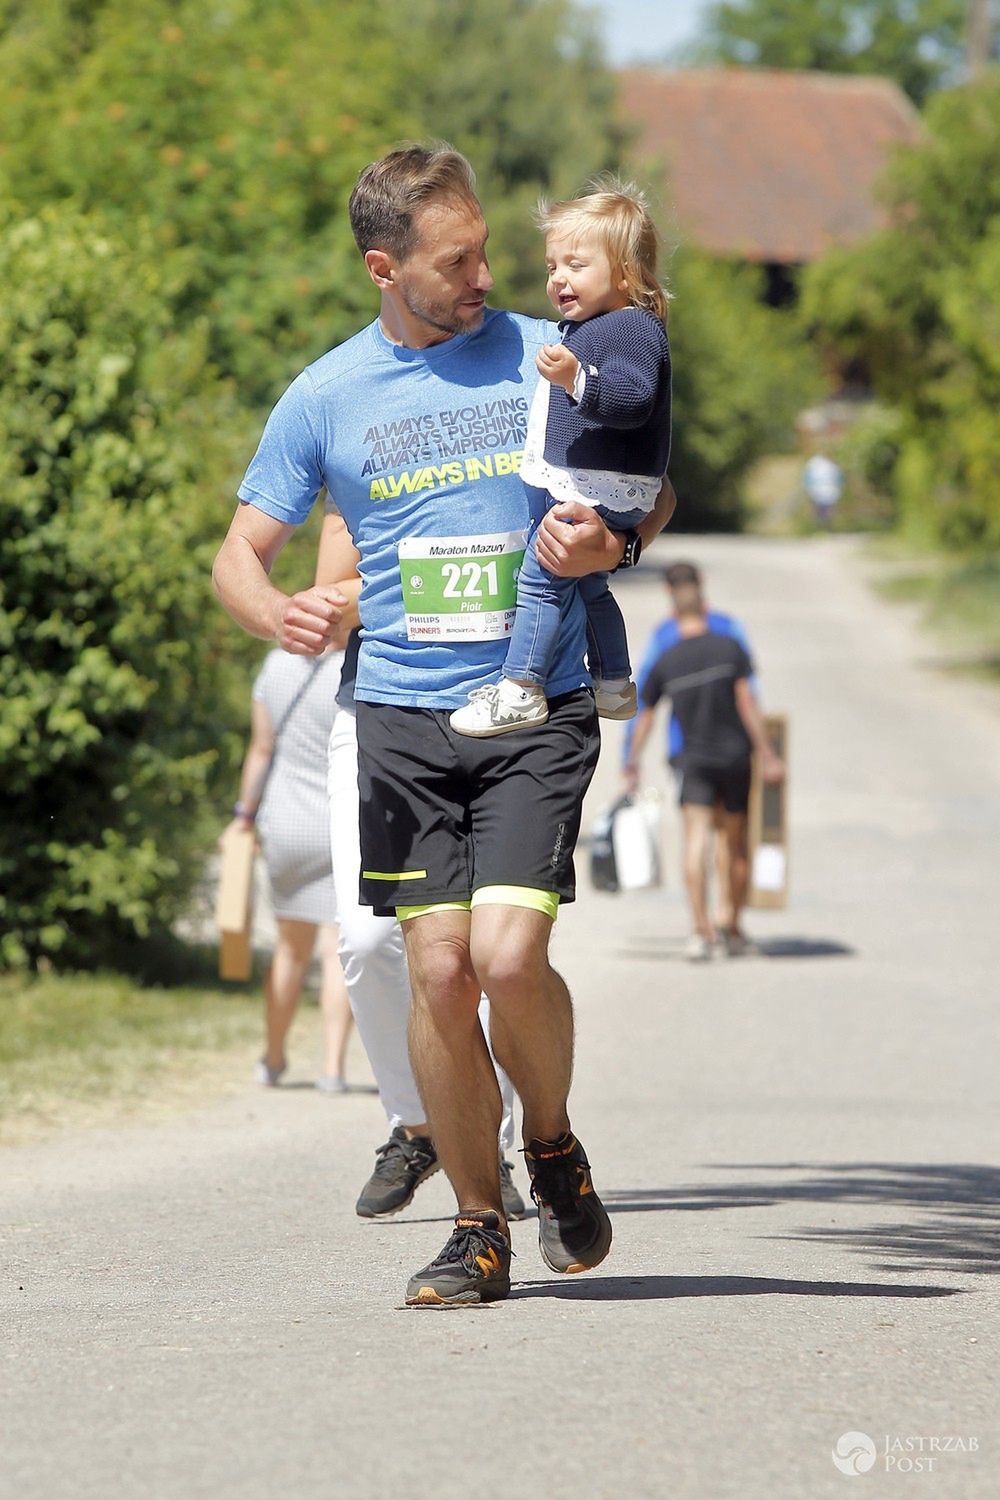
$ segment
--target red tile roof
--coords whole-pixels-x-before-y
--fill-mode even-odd
[[[888,79],[811,72],[735,69],[664,71],[642,69],[619,72],[620,105],[627,125],[639,128],[632,154],[647,167],[666,168],[665,196],[682,234],[712,253],[759,261],[789,264],[812,260],[832,245],[857,242],[885,222],[872,188],[893,147],[919,139],[920,119],[904,93]]]

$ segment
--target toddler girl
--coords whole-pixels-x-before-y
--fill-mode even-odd
[[[545,235],[548,295],[560,317],[563,342],[542,347],[536,361],[541,377],[530,411],[522,468],[534,517],[560,501],[575,500],[593,508],[611,530],[626,534],[625,566],[635,565],[641,545],[635,528],[653,507],[669,459],[671,356],[666,332],[667,298],[656,277],[657,235],[642,195],[630,185],[611,182],[581,198],[540,208],[538,222]],[[637,711],[624,622],[603,571],[580,579],[554,577],[538,561],[533,531],[519,572],[515,620],[501,682],[471,693],[469,704],[450,715],[452,728],[469,736],[486,737],[545,722],[549,716],[544,687],[568,593],[578,587],[587,611],[588,661],[600,716],[627,720]]]

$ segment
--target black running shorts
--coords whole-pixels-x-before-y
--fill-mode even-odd
[[[680,805],[714,806],[720,801],[727,813],[747,813],[751,775],[751,763],[748,759],[723,768],[694,763],[685,763],[678,777],[679,792],[678,799]]]
[[[582,802],[597,762],[600,740],[593,695],[584,689],[550,699],[548,723],[489,738],[473,738],[454,733],[449,724],[450,711],[357,702],[362,867],[359,899],[380,915],[392,915],[397,907],[470,900],[474,890],[498,884],[555,892],[565,902],[575,900],[573,854],[580,827]]]

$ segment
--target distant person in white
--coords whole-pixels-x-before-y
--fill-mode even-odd
[[[844,482],[843,472],[837,463],[824,454],[818,453],[809,458],[803,469],[802,485],[812,505],[816,520],[821,526],[828,527],[835,507],[840,497]]]

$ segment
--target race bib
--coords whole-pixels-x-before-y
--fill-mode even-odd
[[[518,531],[474,537],[406,538],[399,543],[400,572],[408,639],[481,641],[509,637],[514,621],[518,575],[525,550],[525,532]]]

